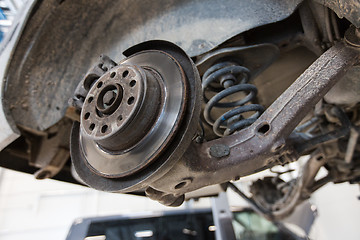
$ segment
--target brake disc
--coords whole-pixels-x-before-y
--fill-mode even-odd
[[[127,51],[130,56],[108,70],[94,82],[84,97],[80,117],[80,122],[74,123],[71,141],[71,151],[73,163],[77,173],[84,182],[95,189],[118,192],[140,190],[166,173],[180,158],[189,145],[196,132],[196,128],[200,113],[200,79],[193,63],[180,48],[170,43],[162,41],[152,41],[135,46]],[[87,82],[82,80],[83,85]]]

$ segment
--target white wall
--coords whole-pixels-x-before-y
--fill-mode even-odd
[[[170,209],[174,211],[174,208],[166,207],[156,202],[143,197],[120,194],[114,194],[101,192],[77,185],[51,180],[37,180],[31,175],[3,169],[0,168],[0,240],[17,240],[21,239],[32,240],[56,240],[65,239],[68,231],[72,223],[75,219],[80,217],[99,216],[134,213],[137,212],[158,211]],[[206,206],[210,205],[203,201],[194,205]]]
[[[360,240],[360,202],[359,197],[360,195],[359,186],[354,184],[352,185],[347,183],[337,184],[333,184],[331,183],[320,189],[313,195],[312,200],[317,207],[318,211],[318,216],[314,226],[314,230],[311,235],[317,240]]]
[[[100,216],[141,212],[169,210],[173,210],[147,198],[129,195],[105,193],[84,187],[52,180],[35,180],[32,175],[21,173],[0,168],[0,240],[17,240],[21,239],[32,240],[57,240],[64,239],[73,221],[78,217]],[[360,202],[357,198],[360,194],[358,185],[344,184],[329,184],[315,193],[311,201],[317,206],[318,216],[311,233],[312,239],[321,240],[360,240]],[[229,201],[231,206],[246,206],[245,202],[229,190]],[[195,203],[193,207],[209,207],[209,199],[203,199],[199,203]],[[243,185],[255,177],[250,177],[242,179]]]

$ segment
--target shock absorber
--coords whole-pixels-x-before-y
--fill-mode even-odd
[[[215,134],[220,137],[232,134],[233,133],[249,126],[261,115],[264,110],[264,107],[258,104],[254,104],[253,102],[257,94],[257,88],[253,85],[248,83],[251,78],[250,70],[244,66],[240,66],[236,61],[223,61],[213,65],[204,72],[202,79],[202,83],[203,97],[206,104],[204,110],[204,118],[207,123],[211,125]],[[215,119],[214,118],[212,113],[215,108],[221,108],[225,109],[225,113]],[[236,97],[240,93],[244,93],[247,95],[239,100],[231,100],[232,97]],[[246,118],[244,115],[250,112],[254,112],[251,116]],[[214,95],[210,98],[207,97],[211,91]]]

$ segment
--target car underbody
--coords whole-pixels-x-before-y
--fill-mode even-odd
[[[24,17],[17,22],[1,46],[2,106],[0,120],[4,121],[1,139],[0,166],[34,174],[37,179],[51,178],[85,185],[103,191],[144,195],[167,206],[179,206],[196,190],[217,184],[220,189],[230,188],[245,198],[260,212],[272,219],[281,219],[289,215],[297,205],[310,197],[312,193],[329,182],[358,184],[360,179],[360,77],[360,3],[356,1],[303,1],[299,0],[275,1],[137,1],[33,1],[26,6]],[[285,166],[300,159],[307,158],[296,177],[287,182],[282,179],[283,172],[255,181],[247,194],[240,191],[231,181],[277,166]],[[328,175],[316,179],[319,169],[326,169]]]

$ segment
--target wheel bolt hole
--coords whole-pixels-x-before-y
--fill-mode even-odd
[[[136,81],[134,80],[133,79],[130,83],[130,87],[134,87],[136,85]]]
[[[123,120],[123,116],[121,114],[118,118],[119,121],[122,121]]]
[[[100,82],[97,84],[97,88],[101,88],[103,84],[103,82]]]
[[[114,78],[116,76],[116,72],[112,72],[110,75],[111,78]]]
[[[89,97],[88,102],[89,103],[91,103],[93,101],[93,97]]]
[[[125,70],[122,75],[123,78],[127,77],[129,73],[129,71],[127,70]]]
[[[130,97],[127,102],[129,106],[130,105],[133,104],[135,100],[135,98],[134,97]]]
[[[85,121],[86,120],[90,117],[90,113],[88,111],[84,116]]]
[[[108,130],[108,126],[107,125],[103,125],[101,129],[101,132],[104,133]]]
[[[93,129],[94,131],[95,125],[93,122],[89,127],[89,128],[92,132]]]

